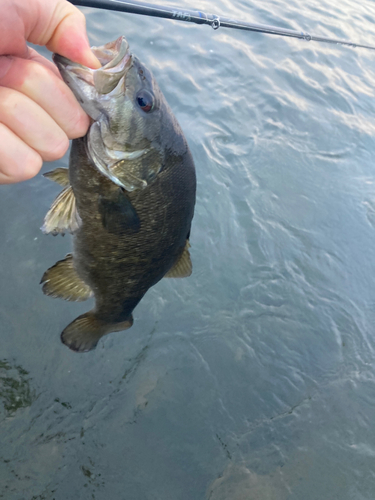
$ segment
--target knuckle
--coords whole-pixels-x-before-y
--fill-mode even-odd
[[[82,23],[83,26],[87,25],[86,24],[86,18],[82,11],[81,11],[78,9],[76,7],[72,13],[73,14],[74,14],[75,19],[79,21],[78,22]]]
[[[0,56],[0,81],[4,78],[5,78],[10,69],[14,62],[14,58],[11,56]]]
[[[4,124],[0,123],[0,182],[5,184],[24,181],[36,176],[42,166],[43,161],[39,153],[24,142],[6,127]]]
[[[37,175],[41,168],[43,163],[41,156],[34,150],[30,149],[25,155],[24,162],[21,169],[19,169],[15,176],[17,181],[24,181],[30,179],[36,175]]]
[[[44,65],[39,62],[35,60],[30,59],[23,62],[24,66],[24,70],[33,74],[38,80],[40,79],[42,80],[48,76],[49,70]]]
[[[78,10],[78,19],[79,17],[81,21],[85,26],[86,24],[86,18],[82,11]]]
[[[17,107],[17,96],[15,92],[11,89],[9,89],[5,87],[0,87],[0,93],[1,103],[0,105],[2,113],[6,115],[15,112]]]
[[[63,157],[67,151],[69,147],[69,141],[67,137],[65,135],[65,137],[55,142],[43,156],[43,158],[47,161],[54,161],[59,159]]]
[[[26,164],[26,167],[24,171],[24,178],[23,180],[31,179],[31,178],[36,176],[36,175],[42,167],[43,163],[41,156],[37,153],[33,151],[34,152],[30,155],[28,160]]]
[[[81,110],[80,110],[75,116],[73,120],[72,121],[72,126],[68,135],[70,139],[74,139],[76,138],[83,137],[87,132],[89,125],[89,119],[87,115]]]

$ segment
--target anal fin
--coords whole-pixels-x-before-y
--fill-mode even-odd
[[[184,249],[179,259],[167,273],[164,277],[169,278],[178,278],[187,277],[192,274],[192,264],[189,251],[190,245],[189,241],[186,239],[186,244]]]
[[[72,233],[78,229],[82,223],[76,207],[76,202],[73,190],[71,186],[68,186],[57,196],[50,209],[47,213],[41,230],[46,234],[52,233],[54,235],[63,234],[67,231]]]
[[[42,288],[44,294],[55,298],[60,298],[71,301],[84,301],[94,295],[91,289],[77,274],[73,265],[73,256],[69,253],[64,260],[59,261],[45,272],[41,280]]]
[[[61,335],[61,341],[72,350],[78,352],[87,352],[95,348],[101,337],[112,332],[125,330],[131,327],[133,323],[133,318],[131,314],[127,320],[120,323],[110,324],[98,318],[93,311],[90,311],[77,318],[65,328]]]

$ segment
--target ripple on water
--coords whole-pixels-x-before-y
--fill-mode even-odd
[[[375,112],[373,54],[365,51],[247,32],[205,27],[85,8],[90,39],[96,46],[125,33],[134,52],[151,68],[184,130],[196,161],[198,185],[196,212],[191,234],[193,275],[187,280],[163,280],[150,290],[135,311],[136,320],[132,329],[105,337],[96,351],[80,357],[66,349],[58,339],[62,327],[88,305],[66,304],[43,296],[37,284],[44,270],[70,250],[70,238],[42,238],[38,233],[44,214],[58,190],[40,178],[14,186],[2,186],[2,257],[0,297],[2,358],[0,363],[1,473],[4,498],[108,498],[147,499],[271,500],[372,499],[374,490],[374,342],[375,208],[373,186],[374,116]],[[374,43],[375,8],[368,2],[315,0],[309,3],[274,0],[259,5],[237,2],[205,0],[198,8],[231,17],[295,29],[317,34]],[[67,157],[55,165],[67,166]]]

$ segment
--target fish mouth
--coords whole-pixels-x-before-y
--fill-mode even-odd
[[[69,86],[74,87],[75,82],[79,87],[86,84],[94,88],[100,94],[108,94],[117,86],[119,82],[126,74],[132,64],[132,56],[129,50],[129,45],[126,39],[122,35],[116,40],[108,43],[102,46],[96,47],[91,47],[91,49],[102,65],[102,67],[95,70],[74,62],[58,54],[53,54],[53,59],[65,81]]]

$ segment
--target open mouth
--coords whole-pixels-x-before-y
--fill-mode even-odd
[[[57,54],[53,54],[53,60],[62,73],[66,72],[72,76],[77,78],[89,85],[95,87],[96,91],[101,94],[107,94],[115,88],[122,77],[126,74],[132,63],[132,57],[129,51],[129,45],[125,38],[122,36],[116,40],[99,47],[92,47],[93,52],[102,64],[101,68],[94,70],[73,62],[66,58]]]

